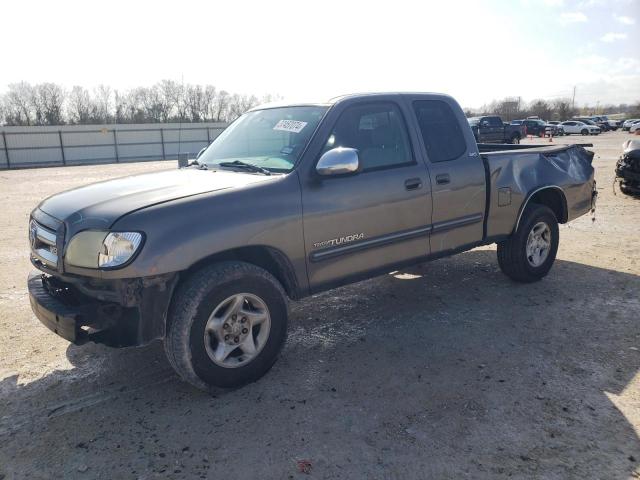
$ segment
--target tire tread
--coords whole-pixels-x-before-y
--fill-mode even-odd
[[[193,367],[190,346],[190,337],[191,327],[199,306],[204,297],[216,286],[226,284],[248,276],[257,276],[262,277],[278,289],[286,304],[286,293],[278,281],[267,271],[250,263],[235,261],[226,261],[203,267],[185,279],[177,288],[170,306],[167,321],[167,332],[164,343],[165,353],[170,364],[183,380],[204,391],[213,391],[213,387],[199,378]]]

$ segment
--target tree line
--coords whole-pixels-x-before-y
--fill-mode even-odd
[[[195,122],[215,121],[230,122],[255,105],[275,100],[270,94],[261,98],[254,95],[231,93],[211,85],[200,85],[184,84],[171,80],[163,80],[150,87],[137,87],[123,92],[103,84],[91,90],[81,86],[74,86],[69,90],[58,84],[47,82],[33,85],[24,81],[9,85],[6,93],[0,95],[0,124],[15,126],[79,124]]]
[[[490,115],[500,115],[504,121],[508,121],[525,118],[529,116],[537,116],[542,119],[564,121],[576,116],[584,116],[603,115],[621,113],[631,117],[640,117],[640,101],[633,104],[606,104],[593,106],[587,105],[576,107],[571,98],[562,98],[551,101],[543,99],[536,99],[530,102],[525,102],[519,97],[508,97],[500,100],[495,100],[477,109],[465,109],[465,113],[468,117]]]
[[[260,98],[254,95],[231,93],[211,85],[200,85],[184,84],[171,80],[163,80],[150,87],[139,87],[124,91],[101,85],[91,90],[81,86],[75,86],[68,90],[59,84],[47,82],[33,85],[25,81],[9,85],[6,93],[0,95],[0,124],[21,126],[38,125],[134,123],[199,122],[211,121],[230,122],[255,105],[275,100],[271,94]],[[482,115],[499,115],[506,121],[534,116],[547,120],[566,120],[578,115],[589,115],[623,113],[631,117],[640,117],[640,101],[633,104],[603,105],[575,107],[571,99],[562,98],[551,101],[541,99],[525,102],[519,97],[507,97],[484,105],[478,109],[464,109],[468,117]]]

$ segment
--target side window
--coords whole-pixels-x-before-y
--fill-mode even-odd
[[[490,126],[493,127],[500,127],[503,125],[499,117],[489,117]]]
[[[430,162],[441,162],[457,159],[465,153],[467,146],[464,136],[458,121],[452,109],[446,102],[439,100],[426,100],[422,101],[414,101],[413,107]]]
[[[411,164],[415,163],[412,153],[405,125],[399,108],[394,103],[376,103],[349,107],[340,116],[327,142],[324,151],[339,147],[346,147],[358,149],[363,171],[369,171],[378,169]]]

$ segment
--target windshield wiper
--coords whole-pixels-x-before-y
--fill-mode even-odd
[[[261,173],[265,175],[271,175],[271,171],[259,166],[239,160],[235,160],[231,162],[222,162],[217,165],[224,167],[233,167],[247,170],[252,172]]]
[[[196,159],[192,159],[188,164],[187,167],[196,166],[200,169],[204,170],[208,170],[208,166],[205,164],[200,162]]]

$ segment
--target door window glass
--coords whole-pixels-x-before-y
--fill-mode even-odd
[[[467,148],[465,139],[459,123],[452,109],[446,102],[439,100],[414,101],[413,106],[429,160],[433,162],[440,162],[453,160],[463,155]]]
[[[349,107],[340,116],[325,146],[325,151],[339,147],[357,148],[363,171],[367,171],[416,163],[413,158],[406,128],[399,108],[394,103],[376,103]]]

